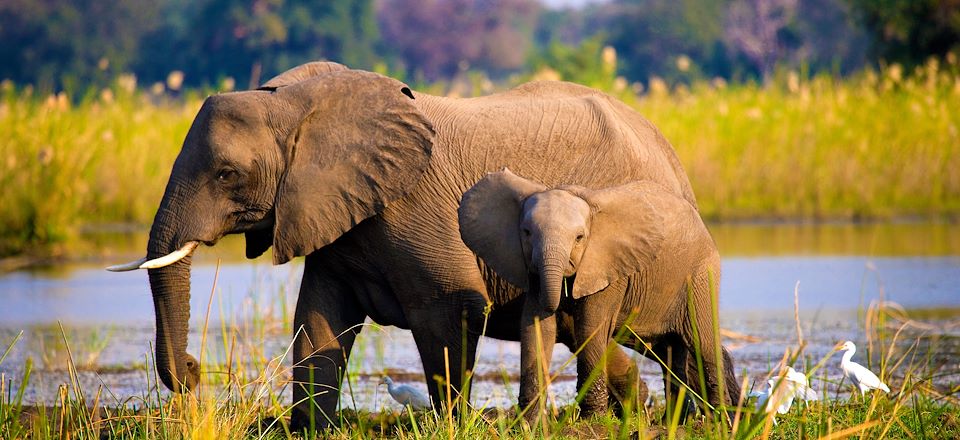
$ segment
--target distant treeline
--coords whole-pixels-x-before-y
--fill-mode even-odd
[[[899,63],[908,68],[957,49],[960,38],[960,2],[953,0],[620,0],[590,2],[580,9],[549,9],[536,0],[2,0],[0,7],[0,77],[48,91],[66,90],[74,94],[103,87],[123,73],[133,73],[142,86],[165,81],[171,72],[181,72],[186,87],[234,85],[241,89],[307,60],[324,59],[339,61],[354,67],[379,70],[412,82],[429,82],[451,78],[465,71],[482,71],[494,79],[532,70],[584,44],[612,46],[618,56],[617,73],[629,81],[645,83],[655,76],[672,83],[708,78],[767,81],[776,68],[783,66],[809,74],[820,72],[843,75],[870,64]]]

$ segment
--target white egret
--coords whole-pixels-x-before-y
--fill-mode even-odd
[[[795,398],[809,401],[812,400],[819,400],[816,391],[811,388],[808,380],[805,374],[797,371],[791,367],[787,367],[787,373],[783,379],[793,385]]]
[[[378,385],[386,384],[390,395],[397,402],[405,406],[409,406],[417,410],[431,408],[431,400],[425,393],[409,385],[395,385],[389,376],[384,376],[381,380]]]
[[[775,416],[776,413],[783,414],[787,413],[792,404],[793,396],[782,384],[778,389],[776,379],[772,379],[768,380],[768,388],[764,391],[754,391],[749,393],[748,396],[756,398],[755,404],[755,408],[758,413],[774,414],[773,423],[777,423]]]
[[[862,396],[869,390],[878,389],[883,391],[889,393],[890,389],[871,371],[859,364],[851,361],[856,349],[855,344],[849,340],[841,344],[836,347],[844,352],[841,362],[841,368],[844,374],[860,391]]]
[[[816,392],[810,388],[806,375],[797,371],[791,367],[787,367],[786,373],[782,379],[773,378],[767,381],[768,387],[765,391],[756,391],[749,393],[749,397],[756,397],[755,407],[757,412],[768,413],[786,414],[791,408],[794,399],[809,400],[817,400]]]

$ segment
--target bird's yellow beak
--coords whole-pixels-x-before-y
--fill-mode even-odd
[[[841,342],[839,343],[838,343],[834,346],[833,350],[836,351],[843,349],[845,343]]]

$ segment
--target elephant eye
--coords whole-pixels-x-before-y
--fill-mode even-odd
[[[584,234],[581,233],[576,236],[576,240],[578,243],[581,242],[584,237]]]
[[[228,183],[235,179],[237,172],[231,169],[223,169],[218,172],[217,177],[218,182],[224,183]]]
[[[217,173],[217,180],[222,181],[220,182],[225,182],[233,178],[233,176],[238,173],[237,172],[233,170],[228,169],[224,169]]]

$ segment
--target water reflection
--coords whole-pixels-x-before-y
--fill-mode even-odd
[[[743,256],[883,256],[960,256],[960,225],[952,223],[909,222],[887,223],[791,223],[758,222],[754,223],[729,223],[708,225],[723,257]]]

